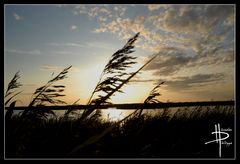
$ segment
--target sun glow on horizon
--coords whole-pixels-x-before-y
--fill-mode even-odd
[[[112,108],[108,109],[101,110],[103,119],[106,120],[116,122],[114,121],[119,121],[123,119],[128,116],[128,115],[132,113],[132,111],[128,110],[123,110]]]
[[[79,81],[79,87],[82,89],[78,90],[80,93],[81,103],[86,104],[87,103],[95,87],[100,79],[102,71],[103,71],[105,64],[106,66],[106,61],[102,60],[91,64],[84,68],[78,73],[79,75],[76,80]],[[137,75],[132,78],[129,83],[127,83],[122,87],[119,89],[125,93],[121,93],[117,92],[112,96],[110,101],[113,103],[138,103],[142,102],[149,92],[151,88],[152,84],[151,85],[143,83],[132,83],[132,81],[136,76],[140,76],[144,79],[149,78],[152,76],[147,73],[141,73],[141,70]],[[127,69],[125,73],[131,73],[137,71],[143,64],[141,60],[138,60],[132,67]],[[101,80],[103,80],[107,77],[113,75],[109,74],[105,75],[107,76],[103,76]],[[96,94],[92,97],[95,98],[101,93],[94,93]],[[127,77],[128,76],[124,77],[126,79]]]
[[[100,79],[102,72],[114,53],[122,49],[129,39],[139,32],[139,36],[134,44],[133,50],[129,55],[136,58],[129,68],[120,71],[127,73],[132,73],[136,71],[157,54],[159,55],[127,83],[119,89],[125,93],[115,92],[108,101],[112,103],[143,103],[158,82],[165,82],[160,88],[159,93],[162,95],[156,98],[162,102],[175,102],[217,100],[224,100],[235,99],[234,85],[235,59],[235,31],[236,17],[234,5],[188,5],[184,6],[172,5],[168,7],[159,5],[130,5],[124,4],[120,5],[61,5],[57,7],[53,5],[6,5],[4,9],[5,44],[4,49],[4,92],[6,92],[9,83],[13,77],[14,73],[20,70],[21,77],[18,81],[23,85],[15,91],[23,91],[14,98],[18,100],[15,106],[27,106],[31,100],[32,96],[36,89],[44,85],[69,65],[73,66],[68,73],[67,79],[60,81],[59,85],[65,85],[63,96],[58,98],[70,105],[80,98],[78,104],[86,105]],[[105,93],[96,92],[91,100],[100,95],[104,96]],[[102,77],[102,81],[113,74]],[[127,75],[121,79],[127,79]],[[161,20],[158,15],[162,15]],[[135,13],[139,13],[137,17]],[[184,22],[192,22],[187,24]]]

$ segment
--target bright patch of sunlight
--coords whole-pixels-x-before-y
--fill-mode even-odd
[[[79,86],[81,89],[79,94],[80,94],[81,99],[83,103],[87,103],[87,102],[99,80],[100,77],[103,69],[104,67],[104,63],[100,63],[94,63],[94,65],[88,66],[87,69],[84,69],[80,71],[78,80],[76,81],[79,81]]]
[[[128,85],[124,86],[121,90],[125,93],[121,93],[117,92],[112,98],[111,96],[111,102],[114,103],[139,103],[143,102],[143,101],[147,95],[149,91],[149,86],[148,86],[144,84],[131,84],[133,85]]]
[[[125,93],[115,93],[115,96],[111,97],[112,103],[143,103],[144,101],[147,97],[149,93],[152,89],[154,86],[154,81],[152,81],[154,78],[154,77],[145,72],[141,72],[141,73],[131,80],[130,79],[130,83],[127,84],[123,87],[120,89]],[[150,80],[150,81],[144,82],[140,82],[137,80],[146,80]]]
[[[102,110],[102,115],[103,119],[111,121],[117,121],[121,120],[126,117],[126,116],[130,113],[125,110],[121,110],[112,108],[110,109],[106,109]]]

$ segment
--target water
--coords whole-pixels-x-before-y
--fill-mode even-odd
[[[231,113],[231,110],[226,110],[234,107],[228,106],[211,106],[199,107],[193,106],[195,107],[177,107],[162,109],[147,109],[143,110],[142,114],[144,114],[148,116],[152,116],[153,117],[157,115],[161,115],[165,112],[170,118],[174,116],[175,114],[179,116],[182,115],[189,116],[194,112],[198,110],[198,112],[202,111],[202,112],[218,110],[220,112],[226,112],[230,111]],[[120,109],[110,108],[108,109],[101,109],[101,115],[100,119],[101,119],[104,121],[118,121],[123,119],[135,111],[134,109]],[[64,115],[65,111],[65,110],[56,110],[54,111],[57,117],[60,117]],[[74,115],[72,115],[72,118],[79,116],[80,116],[83,111],[84,110],[76,110]],[[18,114],[23,111],[16,111],[13,113]],[[5,110],[4,113],[6,112]]]

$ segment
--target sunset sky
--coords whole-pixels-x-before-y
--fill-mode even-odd
[[[80,98],[79,104],[86,104],[96,84],[105,65],[113,53],[122,48],[129,38],[140,32],[140,35],[135,45],[135,51],[132,55],[138,57],[138,63],[134,68],[140,68],[153,54],[158,54],[157,58],[151,63],[123,89],[125,93],[117,93],[112,99],[112,103],[130,103],[143,102],[152,88],[160,81],[165,81],[160,90],[161,95],[158,100],[165,102],[170,101],[193,101],[226,100],[235,99],[234,91],[235,85],[235,5],[229,5],[137,5],[131,4],[123,5],[82,5],[5,5],[4,35],[5,39],[4,46],[4,84],[5,92],[8,83],[19,69],[21,76],[20,81],[23,85],[19,90],[24,91],[15,98],[22,100],[17,105],[28,105],[35,90],[45,84],[50,79],[53,72],[56,76],[60,71],[69,66],[73,66],[69,73],[67,78],[60,82],[66,86],[64,101],[70,104]]]

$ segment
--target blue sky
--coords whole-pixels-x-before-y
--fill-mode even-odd
[[[140,31],[140,37],[136,43],[134,55],[138,57],[139,64],[143,64],[153,54],[160,55],[125,89],[127,94],[116,95],[113,101],[117,103],[130,102],[141,102],[155,84],[159,81],[167,81],[162,88],[161,101],[171,101],[224,100],[234,99],[234,95],[235,29],[235,5],[132,5],[127,5],[5,5],[5,17],[4,24],[5,36],[4,49],[5,87],[16,72],[20,70],[23,93],[18,97],[25,105],[29,102],[32,94],[36,89],[47,82],[53,72],[57,73],[69,65],[74,65],[69,74],[69,78],[63,81],[67,85],[66,94],[66,102],[71,103],[80,98],[80,103],[85,103],[97,82],[103,68],[111,55],[125,44],[128,39]]]

